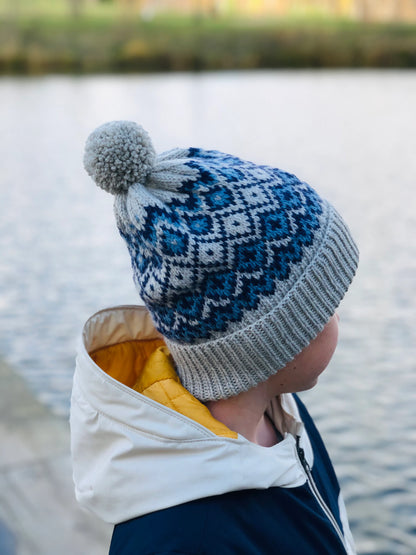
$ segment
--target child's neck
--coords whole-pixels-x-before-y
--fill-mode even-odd
[[[271,396],[268,388],[260,384],[260,386],[234,397],[222,400],[206,402],[206,405],[214,417],[226,425],[232,430],[240,434],[248,440],[252,442],[265,447],[269,447],[274,445],[280,441],[280,436],[266,412],[274,395]]]

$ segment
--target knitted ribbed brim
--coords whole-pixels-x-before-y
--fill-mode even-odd
[[[326,220],[322,243],[302,275],[284,298],[277,294],[274,308],[250,325],[244,328],[216,339],[202,343],[189,345],[166,340],[168,346],[177,366],[177,371],[183,384],[194,396],[202,401],[215,400],[231,397],[249,389],[266,380],[289,362],[311,342],[320,332],[334,313],[345,294],[354,276],[358,263],[358,250],[345,223],[335,210],[327,203]]]

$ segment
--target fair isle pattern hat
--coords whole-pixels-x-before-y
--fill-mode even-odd
[[[315,338],[333,314],[348,288],[357,267],[358,251],[347,227],[334,208],[308,185],[294,176],[279,169],[254,164],[224,153],[193,148],[179,149],[156,155],[149,137],[142,127],[132,122],[109,122],[96,129],[87,140],[84,162],[87,171],[100,187],[115,195],[114,208],[118,227],[130,253],[136,286],[158,329],[164,337],[174,360],[182,384],[197,398],[204,401],[231,397],[256,386],[285,366]]]

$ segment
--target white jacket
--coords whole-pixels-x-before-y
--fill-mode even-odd
[[[139,306],[125,306],[100,311],[89,319],[84,328],[78,352],[71,404],[71,445],[76,496],[79,503],[107,522],[118,523],[155,511],[197,499],[238,490],[278,487],[293,488],[303,485],[309,479],[300,461],[296,441],[297,436],[311,469],[314,463],[311,445],[292,395],[284,395],[270,405],[269,413],[278,428],[285,431],[283,440],[269,449],[255,444],[225,427],[211,416],[205,406],[191,396],[180,384],[165,348],[157,349],[156,361],[150,362],[148,350],[162,341],[146,309]],[[347,553],[354,554],[343,502],[340,495],[340,509]],[[142,393],[135,390],[135,379],[143,374],[146,382]],[[93,360],[102,355],[106,372]],[[142,353],[131,358],[130,348],[138,349]]]

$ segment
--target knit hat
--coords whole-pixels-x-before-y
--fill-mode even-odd
[[[317,336],[333,314],[348,288],[357,267],[358,251],[347,227],[335,209],[308,185],[294,176],[279,169],[255,164],[221,152],[196,148],[176,149],[156,156],[149,136],[142,127],[132,122],[109,122],[95,130],[87,140],[84,161],[86,170],[99,186],[115,195],[114,209],[119,231],[126,242],[131,258],[135,284],[159,331],[164,337],[183,385],[197,398],[203,401],[228,398],[256,386],[285,366]]]

